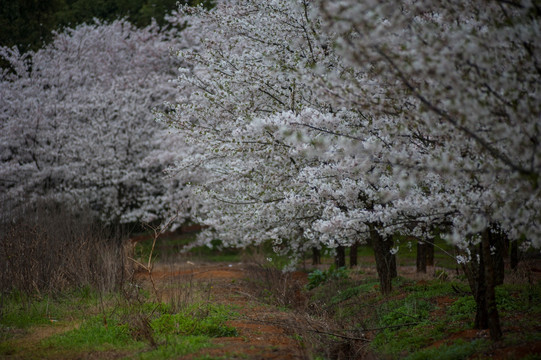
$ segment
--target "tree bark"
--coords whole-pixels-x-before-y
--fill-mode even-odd
[[[419,273],[425,273],[428,271],[426,270],[427,264],[427,243],[422,241],[418,239],[417,242],[417,247],[416,268],[416,272]]]
[[[317,265],[321,264],[321,253],[319,249],[314,247],[312,249],[312,265]]]
[[[346,266],[345,253],[345,247],[341,245],[339,245],[336,249],[335,264],[337,268],[344,267]]]
[[[391,279],[397,278],[398,274],[397,273],[397,265],[396,254],[391,254],[390,259],[391,257],[390,263],[390,267]],[[391,240],[387,240],[387,241],[389,244],[389,254],[393,244]]]
[[[496,276],[494,269],[494,262],[491,255],[491,233],[490,229],[486,229],[482,235],[482,252],[483,258],[487,260],[484,263],[484,268],[486,284],[486,303],[488,318],[488,327],[490,332],[490,336],[493,341],[498,341],[502,338],[502,334],[495,296]]]
[[[434,239],[431,239],[427,241],[426,240],[425,244],[426,262],[427,266],[434,266]]]
[[[358,242],[354,242],[354,244],[350,247],[349,262],[350,268],[357,266],[358,262],[358,258],[357,254],[358,250]]]
[[[484,265],[484,260],[482,255],[481,246],[480,246],[471,250],[472,260],[468,263],[463,265],[463,270],[466,276],[476,304],[476,312],[474,326],[475,329],[486,329],[488,326],[488,315],[486,305],[486,289]]]
[[[375,224],[370,224],[370,233],[371,243],[374,250],[377,271],[380,283],[380,290],[383,295],[386,295],[390,293],[392,289],[392,276],[393,272],[392,268],[393,264],[393,256],[390,252],[392,245],[392,241],[384,239],[377,230]],[[394,261],[394,271],[396,274],[396,261]]]
[[[490,232],[486,235],[489,236],[489,247],[490,255],[492,260],[494,273],[494,284],[495,286],[503,284],[504,280],[505,270],[504,258],[505,250],[505,244],[506,238],[505,234],[498,230],[494,228],[491,230],[486,230]]]
[[[513,240],[510,245],[511,248],[510,253],[510,265],[511,269],[516,270],[519,261],[518,252],[518,244],[517,240]]]

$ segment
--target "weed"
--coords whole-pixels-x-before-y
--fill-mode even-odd
[[[82,287],[55,297],[46,295],[41,297],[39,296],[29,296],[23,292],[13,291],[9,294],[4,294],[2,311],[0,319],[0,323],[3,327],[7,327],[21,329],[25,329],[31,326],[50,324],[60,319],[64,319],[75,318],[88,311],[97,300],[97,293],[89,287]]]
[[[308,274],[308,280],[307,289],[311,290],[332,279],[348,279],[349,275],[348,269],[344,267],[336,268],[333,264],[326,270],[321,270],[317,269],[312,272]]]

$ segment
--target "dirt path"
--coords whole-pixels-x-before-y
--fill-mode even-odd
[[[209,298],[213,302],[233,306],[240,316],[228,323],[237,329],[239,335],[235,337],[217,338],[212,340],[216,347],[202,350],[184,358],[189,359],[199,358],[205,355],[214,358],[237,359],[281,359],[290,360],[306,358],[300,344],[296,341],[293,333],[280,323],[286,324],[291,314],[274,306],[263,304],[250,294],[245,280],[250,273],[246,271],[245,264],[209,263],[195,263],[188,262],[184,264],[159,265],[154,269],[153,276],[157,287],[162,295],[162,301],[172,301],[171,297],[175,295],[175,284],[182,283],[198,283],[207,289]],[[142,274],[141,278],[148,281],[148,277]]]

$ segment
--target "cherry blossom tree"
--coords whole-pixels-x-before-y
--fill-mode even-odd
[[[389,179],[386,162],[378,159],[384,152],[379,130],[356,110],[343,109],[333,110],[333,103],[311,86],[322,79],[317,67],[335,68],[346,71],[341,61],[319,37],[313,21],[308,15],[308,3],[262,3],[251,1],[243,1],[219,5],[216,11],[185,9],[186,13],[196,13],[189,19],[191,26],[185,32],[199,34],[203,47],[178,53],[187,65],[180,78],[181,86],[195,89],[169,113],[163,115],[163,121],[170,121],[194,147],[194,155],[183,159],[178,168],[188,174],[204,170],[206,182],[198,184],[202,203],[199,220],[212,227],[200,239],[208,244],[216,235],[228,245],[244,246],[271,239],[278,250],[288,251],[294,257],[311,248],[348,246],[372,237],[372,242],[385,245],[381,260],[382,270],[390,267],[390,236],[397,228],[390,219],[398,219],[402,214],[388,212],[389,204],[402,190]],[[390,277],[386,275],[382,289],[387,293],[390,289]]]
[[[373,110],[392,108],[431,143],[429,155],[421,163],[417,157],[399,159],[401,165],[434,172],[441,177],[442,191],[431,195],[445,194],[444,206],[451,210],[452,234],[451,241],[466,251],[468,257],[474,256],[472,264],[478,264],[475,254],[479,256],[481,265],[477,265],[478,279],[472,287],[478,304],[485,302],[488,313],[481,322],[489,326],[494,339],[501,337],[494,298],[494,271],[491,258],[492,234],[496,226],[514,241],[526,237],[535,248],[540,246],[540,192],[541,154],[539,150],[541,103],[539,92],[541,86],[539,61],[541,52],[538,42],[540,9],[536,4],[528,1],[438,2],[406,2],[399,8],[373,2],[344,1],[333,3],[320,0],[318,14],[327,20],[328,30],[338,34],[337,47],[352,66],[371,71],[371,77],[377,84],[393,84],[392,88]],[[487,289],[478,288],[486,281]],[[479,250],[472,254],[473,248],[479,246]],[[405,105],[403,99],[412,99]]]
[[[315,1],[265,2],[241,0],[219,4],[214,11],[187,11],[193,35],[199,37],[203,47],[178,53],[186,65],[178,81],[194,90],[162,119],[173,124],[193,145],[193,154],[179,162],[180,173],[202,171],[204,181],[195,185],[201,197],[199,220],[212,227],[200,240],[209,242],[214,236],[239,247],[271,239],[278,248],[296,253],[311,247],[347,245],[370,238],[377,253],[382,292],[390,291],[390,258],[383,255],[395,251],[389,238],[397,232],[422,237],[436,225],[448,230],[448,240],[464,252],[457,260],[475,265],[471,285],[478,304],[479,326],[489,326],[494,340],[501,336],[494,299],[494,271],[490,239],[496,227],[514,241],[525,238],[535,247],[541,246],[539,177],[541,166],[539,147],[540,89],[538,8],[529,2],[405,2],[398,6],[369,1]]]
[[[170,55],[170,48],[182,46],[181,39],[175,31],[160,31],[155,24],[143,29],[137,29],[125,20],[81,26],[56,34],[53,43],[34,53],[20,54],[16,48],[0,48],[0,55],[11,64],[11,68],[2,70],[0,90],[1,125],[0,142],[1,169],[0,174],[2,193],[14,206],[47,198],[72,205],[89,207],[106,223],[110,224],[152,220],[164,217],[184,196],[181,183],[164,181],[163,170],[174,163],[174,158],[165,154],[176,152],[178,157],[182,152],[180,144],[163,140],[166,127],[153,121],[152,109],[166,101],[174,100],[175,85],[167,80],[174,78],[177,64]]]

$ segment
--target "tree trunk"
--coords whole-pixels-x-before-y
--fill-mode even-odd
[[[493,341],[498,341],[502,338],[502,334],[496,301],[495,290],[496,283],[495,262],[491,254],[491,233],[490,229],[486,229],[482,235],[482,253],[484,260],[484,268],[486,284],[486,304],[488,316],[488,327],[490,332],[490,336]]]
[[[486,305],[486,289],[484,265],[484,260],[482,255],[481,246],[477,248],[471,249],[472,260],[468,263],[463,265],[463,270],[466,275],[470,288],[472,291],[474,299],[476,303],[476,312],[474,328],[479,329],[486,329],[488,326],[488,315]]]
[[[434,239],[431,239],[425,242],[426,264],[429,266],[434,266]]]
[[[491,338],[494,342],[501,339],[502,335],[496,303],[495,294],[495,285],[494,262],[491,255],[490,248],[490,240],[491,234],[489,228],[482,233],[482,238],[481,243],[476,251],[472,251],[472,261],[464,266],[464,271],[467,276],[476,304],[475,329],[489,329]]]
[[[518,256],[518,244],[517,240],[515,240],[511,242],[510,247],[511,247],[510,254],[510,265],[511,269],[516,270],[519,261]]]
[[[392,270],[393,256],[390,252],[392,245],[392,241],[383,238],[376,229],[375,225],[371,224],[370,227],[370,233],[371,243],[374,250],[377,271],[380,283],[380,289],[383,295],[386,295],[390,293],[392,289],[392,276],[393,272]],[[396,274],[396,260],[394,263],[394,271]]]
[[[504,262],[505,246],[506,237],[504,233],[496,229],[492,229],[488,234],[489,238],[489,249],[491,257],[493,263],[494,277],[494,282],[495,286],[503,284],[504,280],[504,274],[505,266]]]
[[[473,261],[472,267],[474,267],[474,284],[472,289],[476,303],[476,314],[474,327],[477,329],[484,329],[488,328],[488,315],[486,303],[486,284],[485,275],[484,258],[482,250],[480,245],[477,253],[479,256],[479,262],[476,264],[474,259]]]
[[[390,271],[391,279],[397,278],[397,265],[396,254],[391,254],[390,259]],[[389,254],[392,247],[392,243],[393,244],[391,240],[387,240],[387,241],[389,244],[389,250],[388,248]]]
[[[312,265],[317,265],[321,264],[321,253],[319,249],[314,247],[312,249]]]
[[[416,268],[416,272],[419,273],[425,273],[428,271],[426,270],[427,264],[427,243],[422,241],[418,239],[417,242],[417,247]]]
[[[350,268],[357,266],[358,262],[357,251],[358,253],[358,242],[354,242],[352,246],[350,247],[349,262]]]
[[[345,267],[346,266],[345,255],[345,247],[341,245],[339,245],[336,249],[335,264],[337,268]]]

